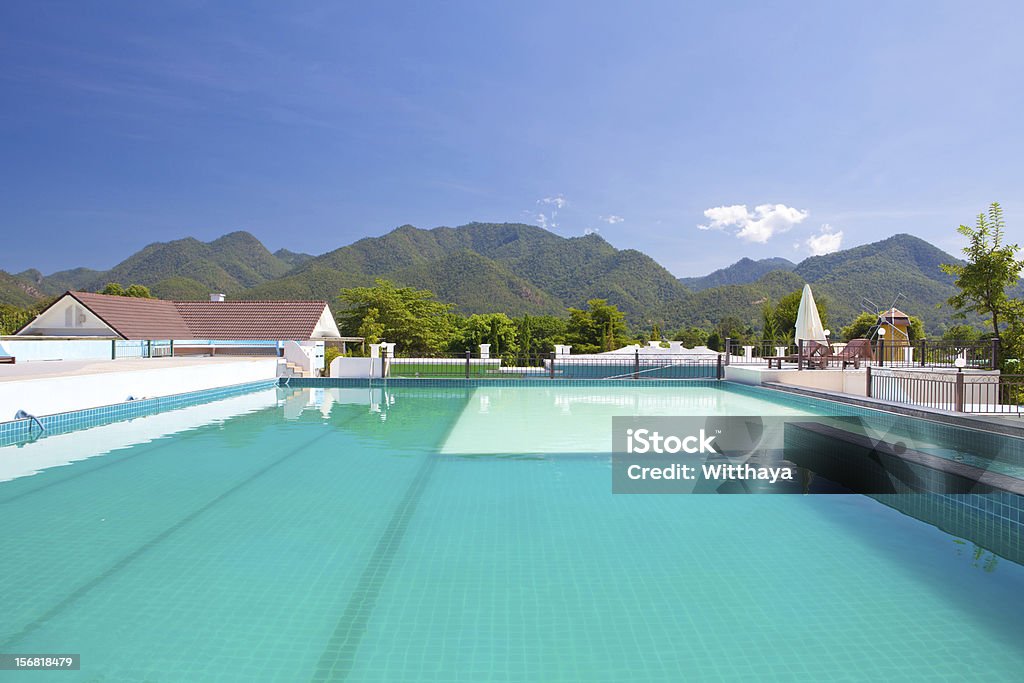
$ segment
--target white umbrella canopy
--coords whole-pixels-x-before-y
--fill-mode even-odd
[[[800,304],[798,309],[795,327],[795,339],[825,341],[825,332],[809,284],[804,284]]]

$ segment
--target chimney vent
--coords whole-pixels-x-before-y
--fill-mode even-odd
[[[224,293],[211,293],[209,298],[211,302],[224,302],[226,297]]]

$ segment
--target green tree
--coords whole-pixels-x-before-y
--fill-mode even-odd
[[[339,327],[343,334],[368,337],[372,336],[397,343],[396,351],[412,355],[422,354],[429,355],[438,354],[446,349],[454,333],[454,321],[451,313],[452,305],[436,301],[432,292],[408,287],[397,287],[387,280],[377,279],[373,287],[358,287],[342,289],[339,296],[342,306],[339,316]]]
[[[925,337],[925,332],[923,320],[919,317],[915,316],[910,316],[907,332],[910,341],[914,341]]]
[[[673,335],[672,339],[675,341],[682,341],[684,348],[692,348],[703,345],[707,345],[708,341],[708,332],[700,327],[692,326],[688,328],[682,328]]]
[[[769,300],[762,306],[762,339],[766,341],[780,340],[785,338],[779,331],[775,310]]]
[[[364,316],[359,325],[356,336],[363,337],[365,345],[379,343],[385,333],[385,325],[379,321],[380,314],[377,308],[371,307],[366,309]]]
[[[858,315],[850,325],[844,326],[841,330],[841,335],[844,340],[848,341],[854,339],[866,338],[871,330],[875,325],[878,319],[877,315],[865,312]]]
[[[967,262],[963,264],[941,264],[941,270],[956,277],[955,284],[960,291],[948,300],[948,304],[955,309],[959,317],[965,317],[966,312],[973,312],[983,316],[989,316],[994,336],[1001,339],[1001,325],[1013,324],[1021,318],[1024,310],[1020,300],[1012,298],[1007,294],[1007,289],[1018,285],[1024,262],[1015,257],[1020,248],[1018,244],[1004,244],[1005,223],[1000,205],[996,201],[990,205],[987,217],[985,213],[978,214],[975,228],[959,225],[958,232],[969,240],[969,244],[963,250]]]
[[[32,320],[35,314],[33,310],[5,304],[0,304],[0,335],[10,335]]]
[[[950,327],[942,334],[942,339],[950,341],[979,341],[982,337],[982,332],[970,325],[966,324],[958,324]]]
[[[795,327],[800,303],[802,296],[802,290],[797,290],[781,297],[775,309],[775,316],[777,328],[781,337],[785,339],[792,339],[795,335]],[[827,307],[827,299],[822,296],[816,296],[815,302],[822,324],[826,329],[829,325]]]
[[[580,353],[592,353],[613,350],[629,343],[629,338],[624,316],[615,305],[610,304],[604,299],[590,299],[587,310],[570,308],[566,339]]]
[[[490,344],[490,352],[492,356],[515,355],[519,350],[517,339],[517,325],[513,320],[503,313],[493,313],[489,314],[474,314],[458,322],[458,332],[452,343],[451,349],[455,351],[463,351],[467,350],[476,353],[480,344]]]
[[[148,287],[138,284],[132,284],[125,288],[119,283],[115,282],[109,282],[100,293],[108,295],[139,298],[154,298]]]
[[[555,344],[565,344],[568,324],[566,319],[549,315],[534,316],[524,315],[515,320],[519,353],[527,357],[535,357],[553,352]]]

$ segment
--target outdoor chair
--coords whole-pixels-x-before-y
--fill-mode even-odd
[[[817,367],[823,369],[827,367],[828,361],[832,354],[831,347],[827,344],[815,341],[805,341],[804,351],[802,360],[810,367]],[[782,369],[782,362],[786,362],[797,363],[800,359],[799,354],[791,354],[783,356],[774,356],[766,357],[770,369],[777,364],[778,368]]]
[[[849,341],[843,349],[837,353],[831,354],[831,359],[841,364],[843,370],[849,365],[853,365],[855,369],[859,369],[861,360],[869,361],[873,359],[871,344],[870,340],[861,338]]]

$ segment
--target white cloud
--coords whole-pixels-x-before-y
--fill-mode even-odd
[[[625,219],[623,217],[616,215],[610,215],[608,216],[599,216],[599,219],[607,223],[612,225],[624,222]]]
[[[710,208],[704,211],[704,216],[710,220],[707,224],[697,225],[700,230],[725,230],[729,228],[737,228],[736,236],[749,242],[765,243],[774,235],[784,233],[807,218],[810,212],[779,204],[764,204],[755,207],[753,212],[749,212],[746,205],[733,205]]]
[[[569,201],[565,199],[563,195],[560,194],[543,198],[536,201],[537,205],[550,208],[549,212],[541,211],[535,215],[534,220],[539,226],[545,229],[553,230],[560,225],[555,220],[558,214],[558,211],[568,205]]]
[[[819,233],[808,238],[804,243],[812,255],[817,256],[823,255],[837,251],[841,248],[843,237],[843,231],[836,231],[828,224],[823,224],[820,229]]]
[[[599,234],[600,230],[596,228],[592,228],[588,227],[584,229],[583,233],[584,235]]]
[[[557,195],[543,198],[544,199],[537,200],[537,204],[544,205],[554,206],[557,211],[568,205],[568,202],[561,193]]]

